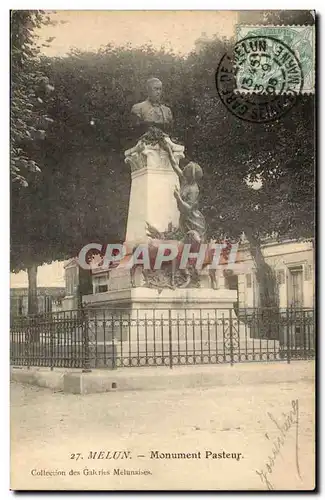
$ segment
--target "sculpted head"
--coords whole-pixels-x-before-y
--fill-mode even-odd
[[[161,98],[162,92],[162,82],[157,78],[151,78],[147,80],[147,85],[148,99],[153,103],[159,103]]]
[[[194,162],[189,162],[184,169],[183,172],[184,177],[186,178],[188,182],[198,182],[203,176],[203,172],[201,166]]]

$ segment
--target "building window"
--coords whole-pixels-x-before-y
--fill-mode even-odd
[[[228,275],[230,276],[226,276],[225,280],[226,284],[226,288],[230,289],[231,290],[238,290],[238,276],[234,275]]]
[[[71,268],[66,269],[65,275],[66,285],[66,295],[75,295],[77,290],[78,284],[77,267],[73,267]]]
[[[18,297],[18,314],[19,316],[23,315],[23,297]]]
[[[50,296],[45,296],[45,313],[51,313],[52,311],[52,297]]]
[[[252,288],[252,276],[251,274],[247,274],[246,277],[246,288]]]
[[[105,275],[97,278],[95,285],[95,293],[100,293],[107,292],[108,290],[108,285],[107,280],[108,282],[108,277],[109,276]]]
[[[303,307],[303,269],[301,265],[289,268],[289,305],[295,307]]]

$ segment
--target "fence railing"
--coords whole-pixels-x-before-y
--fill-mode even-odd
[[[284,360],[288,362],[295,359],[309,359],[315,357],[315,332],[314,311],[310,309],[285,309],[276,311],[271,309],[213,309],[209,308],[187,309],[160,309],[97,309],[66,311],[27,317],[16,318],[11,322],[10,339],[10,352],[11,364],[21,366],[39,366],[81,368],[87,371],[93,368],[108,368],[146,366],[165,366],[246,362],[251,361],[269,361]]]

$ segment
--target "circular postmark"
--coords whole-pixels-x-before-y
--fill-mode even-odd
[[[247,121],[261,123],[277,120],[292,108],[303,87],[303,77],[301,65],[294,52],[286,44],[275,38],[263,36],[249,36],[236,43],[231,53],[227,53],[222,57],[216,72],[216,82],[217,90],[221,100],[230,112],[239,118]]]

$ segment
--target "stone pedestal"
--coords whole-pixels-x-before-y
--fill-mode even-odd
[[[144,144],[140,141],[134,148],[130,149],[125,152],[125,162],[131,166],[131,179],[132,177],[126,236],[126,243],[138,243],[147,241],[146,228],[146,221],[158,230],[162,232],[167,230],[170,224],[174,227],[178,227],[179,215],[176,202],[173,194],[175,186],[179,186],[179,180],[170,163],[168,153],[158,145],[153,146]],[[184,157],[184,147],[173,143],[169,138],[165,138],[172,150],[177,161]]]
[[[213,333],[216,329],[221,340],[224,328],[228,328],[230,320],[234,321],[236,317],[233,306],[237,298],[237,293],[233,290],[216,290],[200,288],[188,288],[171,290],[165,289],[160,291],[153,288],[138,287],[129,289],[84,296],[83,298],[90,319],[96,322],[96,336],[99,341],[101,321],[105,318],[105,331],[103,335],[107,341],[115,338],[119,342],[134,343],[135,347],[139,342],[148,345],[152,343],[170,343],[169,335],[172,334],[174,343],[184,342],[186,338],[188,343],[198,343],[203,339],[207,342],[210,335],[212,340]]]
[[[262,340],[254,340],[250,338],[250,328],[238,320],[233,306],[237,299],[237,294],[235,290],[192,289],[159,290],[143,287],[138,287],[132,289],[116,290],[84,297],[89,317],[89,330],[96,340],[96,352],[100,359],[100,366],[110,367],[112,363],[112,354],[114,350],[114,366],[133,366],[156,364],[168,364],[172,358],[174,364],[217,362],[227,362],[233,359],[240,361],[240,356],[249,354],[253,360],[255,350],[268,350],[267,342]],[[273,343],[272,350],[278,349],[278,343]]]
[[[97,351],[103,349],[102,361],[103,365],[113,357],[106,354],[107,345],[111,345],[111,351],[121,363],[125,359],[132,363],[159,357],[164,360],[167,352],[172,356],[190,352],[212,352],[217,353],[225,350],[230,337],[239,338],[240,333],[233,307],[237,300],[237,291],[225,288],[225,282],[222,272],[217,276],[213,287],[208,268],[204,268],[200,271],[198,280],[184,281],[188,288],[182,288],[184,283],[178,283],[178,287],[172,288],[168,273],[162,273],[162,280],[150,280],[148,274],[139,266],[131,270],[121,265],[103,271],[103,280],[107,272],[107,292],[97,293],[83,297],[83,302],[88,311],[90,324],[89,331],[94,332]],[[174,195],[175,186],[179,186],[179,180],[171,165],[169,154],[161,144],[149,145],[140,140],[135,147],[125,152],[125,161],[130,165],[132,178],[127,227],[125,242],[128,251],[136,245],[149,243],[146,229],[146,222],[162,233],[179,227],[179,212]],[[173,143],[168,137],[163,137],[171,149],[177,164],[184,156],[184,147]],[[168,235],[157,235],[158,241],[167,241]]]
[[[237,299],[237,294],[236,290],[223,289],[217,290],[210,288],[197,288],[169,289],[159,290],[152,288],[140,287],[129,288],[83,296],[83,301],[87,306],[88,309],[106,309],[104,308],[114,309],[114,306],[119,305],[123,310],[136,309],[164,309],[168,310],[171,309],[176,311],[182,309],[207,309],[212,310],[217,309],[228,310],[232,308]]]

